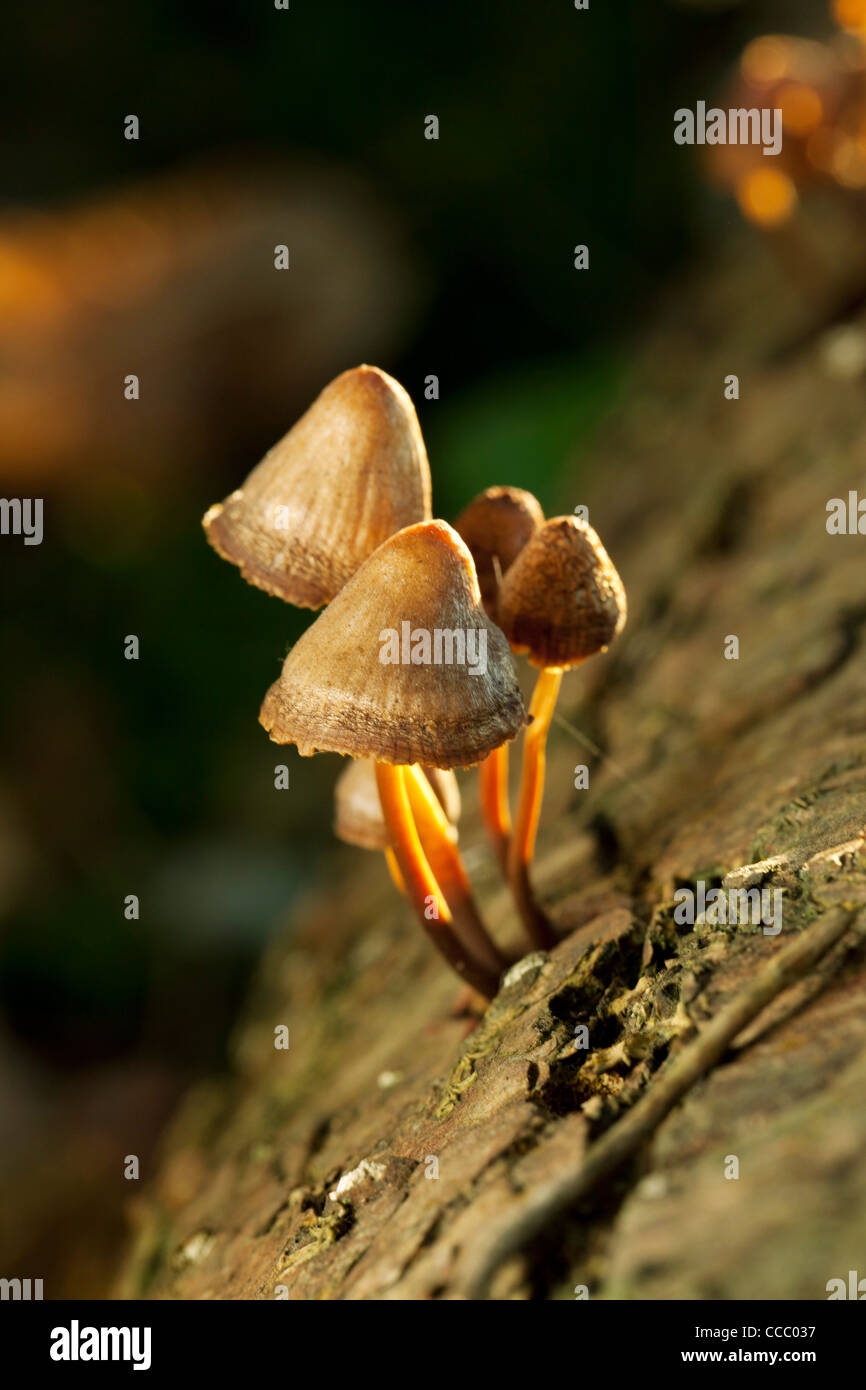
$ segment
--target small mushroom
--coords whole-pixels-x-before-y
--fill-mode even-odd
[[[376,367],[363,365],[338,376],[233,494],[208,510],[202,522],[209,542],[223,558],[238,565],[245,580],[295,605],[315,609],[330,601],[369,555],[392,533],[431,516],[431,481],[425,447],[412,401],[400,384]]]
[[[467,544],[475,562],[483,603],[488,615],[496,621],[499,589],[503,577],[528,541],[544,521],[544,513],[533,493],[507,485],[488,488],[470,502],[455,522],[455,528]],[[511,818],[508,794],[509,761],[508,746],[505,742],[481,764],[479,771],[482,817],[500,866],[506,872],[508,849],[511,833]]]
[[[369,759],[353,759],[340,774],[335,787],[334,833],[344,842],[369,850],[380,850],[384,853],[392,878],[401,893],[405,891],[398,865],[391,848],[379,798],[374,762]],[[456,777],[452,771],[423,767],[422,773],[434,791],[448,823],[449,838],[456,844],[457,838],[456,825],[461,813],[461,799]]]
[[[625,624],[627,608],[624,587],[595,530],[587,523],[571,515],[551,519],[535,533],[504,578],[500,591],[498,613],[500,624],[514,650],[526,653],[531,664],[541,669],[530,706],[530,724],[525,737],[520,793],[508,858],[509,879],[525,925],[536,945],[547,949],[557,940],[548,920],[535,901],[529,877],[543,795],[546,741],[564,671],[605,649]]]
[[[423,849],[409,795],[426,804],[429,821],[423,832],[459,869],[454,878],[469,884],[436,799],[425,779],[413,771],[414,764],[447,769],[475,764],[521,729],[526,718],[512,657],[504,636],[484,613],[471,555],[457,534],[442,520],[410,525],[382,543],[293,647],[262,705],[260,721],[276,743],[295,743],[302,757],[323,750],[376,761],[377,783],[385,821],[407,894],[426,931],[461,976],[489,998],[495,991],[505,959],[486,933],[471,898],[459,902],[462,940],[453,910]],[[483,661],[458,660],[462,642],[464,657],[471,651]]]
[[[469,548],[475,564],[482,601],[486,612],[495,621],[499,586],[502,578],[533,533],[544,521],[544,514],[540,504],[533,494],[523,489],[507,486],[496,486],[487,489],[472,500],[456,519],[454,527]]]

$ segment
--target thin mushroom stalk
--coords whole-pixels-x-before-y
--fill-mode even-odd
[[[556,936],[546,915],[536,903],[529,876],[529,867],[533,858],[544,790],[547,739],[562,680],[563,671],[557,667],[541,670],[530,705],[530,725],[525,734],[521,783],[514,829],[510,842],[507,862],[508,878],[523,922],[534,944],[541,949],[548,949],[556,943]]]
[[[494,972],[498,978],[511,964],[489,936],[477,906],[462,857],[453,837],[453,831],[429,782],[416,764],[405,769],[405,778],[411,811],[423,849],[452,914],[455,929],[466,948],[485,968]]]
[[[509,769],[508,744],[494,750],[480,766],[479,773],[482,818],[498,862],[503,873],[507,873],[509,850],[512,828],[508,789]]]
[[[435,946],[459,975],[488,999],[493,997],[498,987],[499,971],[483,967],[466,952],[454,928],[453,918],[443,893],[424,852],[412,814],[406,783],[407,768],[376,762],[376,775],[381,804],[392,847],[403,881],[406,895],[425,931]]]
[[[405,895],[406,889],[397,859],[393,850],[389,847],[385,847],[384,854],[391,879],[400,894]]]

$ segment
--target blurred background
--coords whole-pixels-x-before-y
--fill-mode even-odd
[[[747,234],[794,303],[817,268],[801,230],[801,202],[862,243],[859,192],[866,184],[866,118],[860,100],[863,6],[854,1],[620,0],[579,13],[565,0],[407,5],[293,0],[287,13],[269,5],[38,6],[7,0],[0,23],[8,64],[0,233],[0,496],[44,498],[44,543],[0,536],[0,1181],[8,1195],[0,1231],[0,1275],[44,1277],[46,1296],[102,1296],[122,1241],[129,1190],[117,1153],[148,1158],[177,1097],[192,1077],[224,1068],[232,1023],[263,941],[287,924],[335,849],[329,833],[336,760],[277,755],[256,721],[260,699],[309,617],[245,585],[204,543],[200,515],[240,481],[336,373],[367,360],[395,375],[414,397],[429,449],[437,514],[450,518],[481,488],[498,481],[532,488],[547,510],[573,510],[592,465],[592,434],[628,394],[630,345],[683,275]],[[767,185],[761,160],[704,162],[672,140],[675,108],[785,83],[787,153]],[[789,52],[752,41],[781,32],[819,41]],[[275,762],[289,762],[291,790],[274,790]],[[590,247],[590,272],[574,271],[576,244]],[[274,271],[275,245],[290,247],[291,270]],[[426,115],[439,116],[440,140],[424,139]],[[126,375],[140,377],[140,399],[124,399]],[[140,659],[123,659],[128,634],[140,638]],[[439,377],[439,400],[423,399],[428,375]],[[128,894],[141,900],[138,920],[123,915]],[[128,115],[139,117],[139,139],[123,138]]]

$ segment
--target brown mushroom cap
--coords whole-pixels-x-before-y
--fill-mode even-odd
[[[532,537],[505,576],[499,594],[498,621],[515,650],[527,652],[531,664],[541,667],[567,668],[604,649],[624,627],[627,611],[625,591],[619,576],[593,527],[573,515],[550,519]]]
[[[487,489],[470,502],[454,523],[454,527],[470,549],[475,563],[483,605],[490,616],[495,618],[497,598],[500,580],[532,535],[544,523],[544,514],[540,504],[532,493],[516,487],[496,486]]]
[[[390,844],[380,803],[374,761],[367,759],[350,761],[340,775],[335,786],[335,804],[334,831],[338,838],[348,843],[370,850],[385,850]],[[453,771],[425,768],[424,771],[451,825],[456,826],[461,810],[461,800],[457,779]]]
[[[395,531],[431,516],[431,481],[425,447],[412,401],[401,385],[376,367],[363,365],[338,376],[233,494],[209,510],[202,521],[209,541],[222,557],[239,566],[245,580],[297,606],[317,608],[330,601],[377,546]]]
[[[407,527],[378,548],[304,634],[286,658],[280,678],[269,688],[259,718],[275,743],[295,743],[303,757],[325,750],[400,765],[416,763],[441,768],[473,765],[520,730],[526,718],[512,656],[505,638],[483,611],[471,555],[455,531],[441,520]],[[395,634],[400,656],[413,653],[412,632],[426,633],[433,655],[436,634],[460,633],[465,644],[474,643],[477,657],[486,646],[486,669],[472,675],[468,661],[459,665],[447,638],[440,638],[440,661],[384,664],[389,632]]]

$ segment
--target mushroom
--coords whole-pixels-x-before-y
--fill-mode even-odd
[[[311,407],[253,471],[239,489],[207,511],[202,523],[210,543],[224,559],[238,565],[245,580],[295,605],[316,609],[329,602],[380,543],[400,528],[431,517],[431,481],[425,447],[411,398],[399,383],[376,367],[363,365],[342,373],[324,389]]]
[[[479,921],[471,942],[464,926],[478,911],[461,901],[463,940],[457,929],[456,914],[430,862],[439,854],[453,864],[452,897],[459,882],[469,885],[458,853],[434,808],[439,806],[427,782],[412,770],[415,763],[442,769],[474,765],[519,731],[526,719],[513,659],[504,636],[485,614],[470,553],[455,531],[441,520],[408,526],[382,543],[293,647],[262,705],[260,721],[275,742],[296,744],[302,757],[323,750],[376,761],[377,784],[388,833],[409,900],[435,944],[464,980],[491,998],[505,961]],[[431,854],[424,853],[411,801],[426,805],[424,832]]]
[[[516,487],[496,486],[487,489],[470,502],[455,522],[455,528],[469,547],[475,563],[483,603],[488,615],[496,621],[499,589],[502,579],[526,543],[544,521],[544,514],[540,504],[532,493]],[[511,823],[508,793],[509,758],[506,742],[491,753],[479,768],[482,817],[501,868],[506,872]]]
[[[475,564],[483,606],[489,616],[495,620],[499,586],[503,576],[531,536],[544,521],[544,514],[540,504],[533,494],[523,489],[507,486],[493,486],[476,496],[460,514],[454,523],[454,528],[468,546]]]
[[[541,669],[530,706],[530,725],[525,736],[522,775],[514,829],[509,846],[508,875],[522,919],[535,944],[546,949],[557,941],[548,920],[535,901],[529,877],[543,795],[546,741],[564,671],[605,649],[625,624],[627,608],[624,587],[595,530],[589,524],[571,515],[549,519],[526,545],[503,580],[498,603],[498,620],[514,651],[525,652],[531,664]]]
[[[405,891],[398,865],[391,848],[379,798],[374,763],[369,759],[353,759],[341,773],[335,787],[334,833],[344,842],[367,850],[381,850],[384,854],[393,880],[401,893]],[[422,768],[422,773],[436,794],[449,826],[448,837],[457,842],[456,824],[461,814],[461,799],[456,777],[453,772],[432,768]]]

